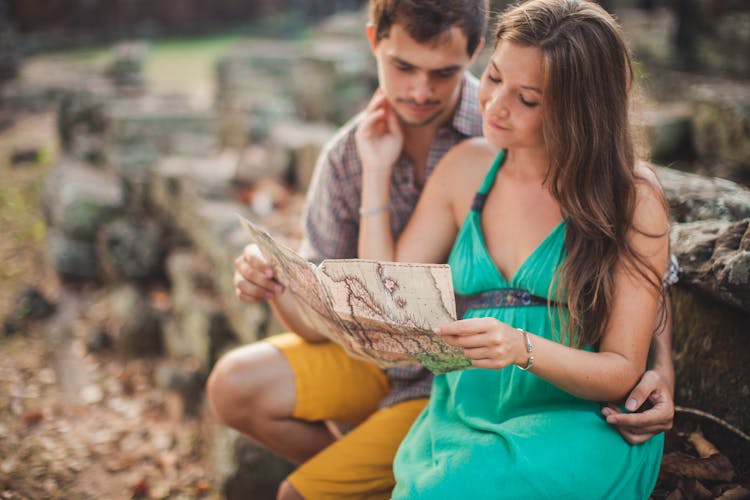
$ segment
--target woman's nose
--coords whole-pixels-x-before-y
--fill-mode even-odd
[[[492,93],[485,106],[487,112],[494,116],[503,117],[507,117],[509,113],[509,108],[507,104],[507,97],[503,91],[499,90]]]

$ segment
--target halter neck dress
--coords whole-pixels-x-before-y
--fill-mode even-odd
[[[600,404],[573,396],[527,371],[510,366],[500,370],[474,368],[435,376],[429,402],[401,444],[394,461],[396,485],[391,496],[398,499],[473,499],[524,498],[617,499],[648,498],[655,484],[662,456],[663,433],[640,445],[630,445],[601,417]],[[481,213],[485,199],[505,158],[502,150],[492,165],[458,234],[449,258],[456,294],[470,295],[490,290],[524,290],[546,299],[553,278],[564,257],[565,221],[560,222],[508,280],[502,275],[488,253],[481,227]],[[515,304],[468,309],[463,318],[490,316],[548,339],[559,341],[559,320],[539,303]]]

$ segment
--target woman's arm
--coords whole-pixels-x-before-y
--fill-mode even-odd
[[[600,343],[599,352],[589,352],[573,348],[529,334],[533,352],[527,352],[524,336],[518,330],[492,318],[480,318],[464,320],[440,327],[439,332],[449,344],[463,347],[475,366],[490,368],[500,368],[513,364],[526,367],[532,354],[534,358],[532,370],[536,375],[579,397],[600,401],[622,401],[643,374],[659,302],[659,292],[639,273],[623,264],[615,270],[615,293],[607,327]],[[666,267],[668,251],[666,211],[654,184],[644,183],[638,187],[638,200],[633,223],[640,231],[632,230],[629,236],[634,247],[658,273],[653,278],[658,281]]]

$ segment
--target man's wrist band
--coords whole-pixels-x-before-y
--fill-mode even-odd
[[[370,208],[365,208],[360,205],[358,212],[359,216],[366,216],[378,214],[382,212],[387,211],[391,209],[391,202],[386,204],[378,207]]]
[[[523,335],[526,345],[526,350],[528,354],[532,353],[534,349],[529,337],[528,332],[519,328],[515,328]],[[534,356],[530,355],[527,365],[525,367],[517,365],[519,369],[526,371],[530,369],[533,365],[534,361]]]

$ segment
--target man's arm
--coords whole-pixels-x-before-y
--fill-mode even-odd
[[[358,167],[351,164],[351,155],[346,154],[349,149],[354,147],[351,129],[354,122],[350,122],[325,146],[317,161],[312,182],[307,194],[303,222],[305,236],[300,253],[304,257],[317,263],[326,258],[348,258],[356,256],[356,236],[358,232],[358,220],[351,214],[357,211],[351,207],[359,205],[359,181],[352,182],[352,171]],[[235,259],[234,281],[236,294],[241,301],[251,303],[268,300],[274,312],[286,327],[310,341],[326,340],[322,335],[313,330],[292,295],[284,292],[283,288],[275,279],[274,272],[256,245],[247,245],[240,256]]]
[[[611,404],[603,408],[602,412],[609,424],[614,425],[625,439],[632,444],[638,444],[646,441],[658,433],[671,429],[674,413],[674,368],[671,356],[672,330],[672,315],[670,299],[665,298],[666,316],[663,328],[655,332],[652,342],[652,367],[644,373],[639,382],[628,396],[625,406],[627,410],[634,413],[622,413],[617,406]],[[647,401],[651,406],[639,411]]]
[[[284,326],[311,342],[327,340],[327,338],[313,328],[301,313],[299,304],[290,293],[286,293],[284,289],[274,278],[273,270],[264,257],[256,244],[246,245],[241,255],[236,258],[234,263],[235,269],[234,278],[235,292],[239,299],[247,303],[253,303],[268,300],[274,312]]]

